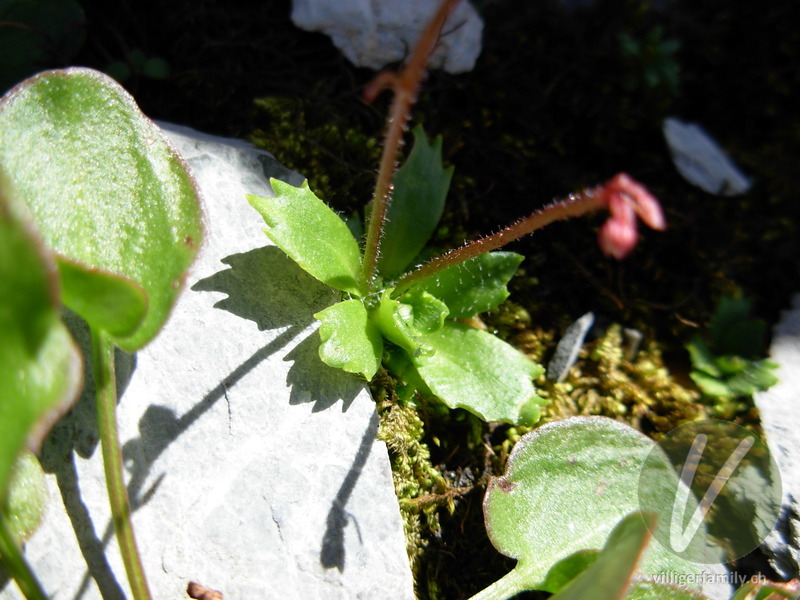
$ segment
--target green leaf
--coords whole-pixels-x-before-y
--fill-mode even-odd
[[[624,597],[641,556],[650,539],[650,531],[655,525],[655,516],[636,512],[621,520],[611,532],[603,549],[589,567],[560,591],[551,597],[551,600],[618,600]]]
[[[450,319],[468,318],[493,308],[510,296],[506,286],[524,258],[522,255],[510,252],[493,252],[480,255],[463,263],[444,269],[430,278],[417,283],[414,287],[428,292],[438,298],[450,308]]]
[[[659,582],[641,579],[633,582],[625,596],[625,600],[708,600],[706,596],[683,587]]]
[[[778,368],[778,364],[765,360],[760,361],[749,362],[743,370],[726,381],[728,387],[735,394],[741,396],[751,396],[759,391],[767,389],[777,383],[778,379],[772,371]]]
[[[484,502],[487,531],[492,542],[500,552],[519,561],[515,570],[521,570],[530,588],[543,589],[545,580],[553,578],[552,566],[578,551],[603,547],[617,521],[640,507],[639,478],[647,459],[649,489],[656,501],[659,526],[669,526],[674,494],[664,493],[677,485],[678,477],[667,457],[654,448],[654,442],[625,424],[602,417],[576,417],[545,425],[524,436],[515,446],[507,464],[505,476],[490,480]],[[645,555],[641,571],[653,574],[700,572],[698,565],[683,559],[654,541]]]
[[[181,288],[186,270],[195,257],[203,236],[198,193],[186,167],[159,130],[138,108],[127,92],[108,76],[90,69],[76,68],[45,72],[21,84],[0,101],[0,160],[22,200],[27,204],[47,244],[64,259],[83,266],[84,274],[107,278],[110,272],[143,288],[148,298],[147,310],[135,332],[124,337],[115,336],[114,342],[124,350],[135,351],[153,338],[164,323]],[[108,283],[86,285],[86,277],[64,277],[64,295],[73,309],[95,327],[107,326],[109,319],[108,294],[101,294],[96,303],[86,295]],[[119,321],[131,322],[132,303],[124,301],[120,307]]]
[[[733,355],[723,355],[714,358],[714,363],[720,373],[724,376],[729,376],[741,372],[746,369],[751,362],[741,356]]]
[[[462,324],[446,321],[441,329],[420,338],[423,344],[432,348],[436,352],[411,357],[412,363],[431,391],[449,407],[466,409],[488,422],[501,422],[530,425],[539,419],[539,407],[546,403],[536,393],[532,381],[542,373],[542,367],[534,363],[508,344],[488,333]]]
[[[321,341],[319,352],[321,359],[330,366],[343,369],[348,372],[360,374],[368,380],[374,376],[380,366],[383,350],[382,338],[376,326],[369,320],[367,311],[360,300],[353,299],[337,303],[314,315],[321,323],[319,330]]]
[[[441,136],[429,145],[421,125],[413,130],[414,146],[407,160],[395,175],[393,199],[388,209],[378,264],[379,273],[386,279],[398,278],[423,249],[433,233],[441,218],[453,171],[452,167],[446,169],[442,168],[441,149],[442,143]]]
[[[140,325],[147,311],[148,298],[143,288],[133,281],[121,276],[59,257],[57,262],[62,283],[64,287],[62,301],[77,313],[92,315],[93,325],[115,337],[123,338],[132,335]]]
[[[600,550],[581,550],[561,560],[551,567],[541,585],[541,589],[555,594],[589,567],[597,558],[600,553]]]
[[[12,533],[20,546],[37,529],[44,515],[47,498],[47,491],[43,471],[36,457],[31,452],[23,451],[17,458],[12,468],[8,486],[8,492],[7,501],[0,508],[5,514]]]
[[[448,313],[448,309],[444,304],[428,293],[420,291],[402,298],[407,302],[400,302],[391,298],[391,289],[385,290],[377,307],[370,313],[370,317],[385,338],[404,349],[412,355],[432,352],[421,341],[421,336],[435,331],[441,328]]]
[[[310,190],[307,180],[300,189],[275,179],[269,179],[276,196],[269,198],[264,198],[252,195],[247,196],[248,201],[261,215],[267,225],[265,232],[269,238],[302,268],[317,279],[334,288],[356,295],[361,295],[358,285],[361,269],[361,256],[358,244],[345,222]]]
[[[694,371],[689,374],[692,380],[705,395],[723,399],[730,398],[735,395],[723,379],[717,378],[698,371]]]
[[[43,249],[36,234],[23,218],[23,210],[15,208],[10,186],[0,172],[0,502],[4,498],[11,469],[26,442],[29,447],[37,448],[50,426],[69,408],[79,392],[82,370],[80,354],[60,319],[55,305],[58,294],[56,268],[52,257]]]
[[[713,354],[711,350],[703,340],[696,336],[685,346],[690,355],[690,359],[694,370],[699,371],[707,375],[714,377],[718,377],[722,375],[715,362]]]

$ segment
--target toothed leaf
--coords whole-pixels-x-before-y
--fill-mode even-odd
[[[358,283],[361,271],[361,256],[358,244],[345,222],[310,190],[307,180],[300,189],[275,179],[270,179],[275,196],[270,198],[264,198],[252,195],[247,196],[248,201],[261,215],[267,225],[265,232],[269,238],[302,268],[317,279],[334,288],[356,295],[360,295]]]

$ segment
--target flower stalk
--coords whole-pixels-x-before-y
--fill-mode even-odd
[[[408,61],[398,74],[385,71],[378,74],[365,90],[363,99],[368,103],[374,101],[381,92],[390,88],[394,95],[387,123],[387,127],[375,190],[372,201],[372,210],[367,231],[360,284],[362,292],[366,295],[374,291],[380,247],[387,212],[391,199],[392,180],[398,165],[398,157],[411,113],[412,108],[416,101],[422,83],[426,76],[426,68],[430,54],[433,52],[447,18],[460,0],[444,0],[433,18],[428,24]]]
[[[638,240],[636,221],[637,216],[652,229],[663,230],[666,226],[662,210],[658,202],[646,188],[625,174],[619,174],[603,185],[571,195],[566,199],[553,202],[494,234],[486,236],[435,258],[402,277],[395,286],[395,295],[399,295],[415,283],[431,276],[444,269],[461,263],[496,249],[532,233],[554,222],[579,216],[602,209],[609,209],[610,216],[599,232],[599,245],[605,254],[620,260],[632,251]]]

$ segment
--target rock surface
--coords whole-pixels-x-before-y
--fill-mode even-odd
[[[207,238],[168,324],[155,341],[134,356],[118,354],[118,387],[122,390],[118,414],[135,530],[154,599],[184,599],[188,581],[196,581],[232,599],[396,599],[413,598],[412,582],[386,448],[376,437],[378,421],[374,404],[362,382],[320,363],[314,314],[335,300],[333,293],[301,270],[265,238],[261,216],[246,203],[245,193],[272,194],[265,175],[299,184],[303,178],[279,165],[270,155],[243,144],[174,128],[168,135],[195,172],[205,201]],[[27,544],[26,553],[52,598],[121,600],[130,596],[111,525],[91,400],[87,393],[70,416],[48,437],[42,458],[51,497],[45,522]],[[22,598],[13,582],[0,590],[2,600]],[[87,334],[74,324],[77,339],[86,344]]]
[[[786,312],[774,330],[769,359],[779,364],[777,375],[780,382],[773,387],[756,395],[755,402],[759,410],[762,425],[768,445],[780,471],[783,490],[782,510],[777,525],[764,544],[764,549],[768,554],[771,563],[781,576],[791,578],[800,576],[800,346],[800,294],[794,296],[792,309]]]
[[[330,36],[334,44],[354,65],[379,69],[390,63],[403,60],[408,56],[426,25],[440,4],[440,0],[336,0],[293,0],[291,17],[294,24],[305,30],[323,32]],[[431,59],[430,66],[454,73],[466,72],[473,68],[481,49],[483,22],[475,9],[466,1],[461,1],[446,23],[438,46]]]

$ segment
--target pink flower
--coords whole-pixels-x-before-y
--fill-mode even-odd
[[[594,191],[600,202],[608,208],[611,215],[601,228],[599,234],[599,245],[604,254],[620,260],[627,256],[634,248],[638,239],[636,219],[637,215],[648,227],[657,230],[665,230],[666,224],[662,209],[655,197],[643,186],[624,173],[616,176]]]

